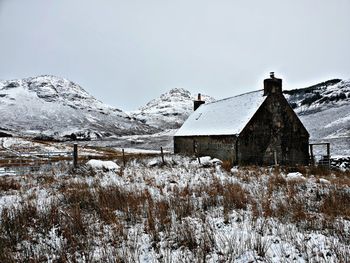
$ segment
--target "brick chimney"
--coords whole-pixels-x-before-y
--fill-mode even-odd
[[[196,111],[200,105],[204,104],[206,102],[201,100],[201,95],[199,92],[197,100],[194,100],[194,111]]]
[[[282,93],[282,79],[276,78],[275,79],[274,72],[270,72],[270,78],[264,80],[264,96],[271,94]]]

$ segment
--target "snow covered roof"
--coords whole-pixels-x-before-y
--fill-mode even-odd
[[[176,136],[224,135],[239,134],[250,120],[266,98],[263,94],[263,90],[247,93],[210,103],[201,105],[196,111],[192,113],[175,135]]]

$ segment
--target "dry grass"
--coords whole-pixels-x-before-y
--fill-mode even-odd
[[[225,171],[230,172],[231,169],[233,164],[232,163],[232,162],[228,160],[224,160],[222,163],[221,167],[225,170]]]
[[[322,204],[320,208],[320,211],[332,219],[336,217],[343,217],[348,220],[350,220],[350,192],[342,189],[339,189],[335,188],[330,191],[323,197]]]
[[[53,227],[59,228],[59,233],[66,241],[61,251],[53,251],[59,255],[59,262],[74,262],[78,258],[67,258],[67,254],[84,256],[87,261],[92,260],[94,238],[101,237],[104,225],[110,227],[113,234],[100,246],[119,248],[123,242],[131,242],[128,230],[131,226],[141,225],[143,230],[148,233],[155,251],[159,250],[159,241],[166,236],[174,241],[172,245],[174,249],[187,249],[205,260],[205,256],[214,248],[215,241],[213,230],[205,223],[206,214],[217,210],[224,219],[224,223],[229,224],[233,222],[231,218],[234,211],[252,211],[254,220],[274,218],[283,223],[293,223],[302,230],[331,230],[345,241],[349,236],[340,231],[341,227],[335,224],[336,218],[343,217],[350,221],[350,193],[344,189],[349,179],[347,173],[334,173],[333,178],[344,185],[325,185],[316,192],[309,193],[304,181],[288,181],[280,174],[288,172],[282,166],[271,169],[263,169],[259,167],[245,167],[234,174],[237,178],[227,177],[227,181],[215,175],[212,169],[208,172],[208,182],[199,183],[180,187],[175,185],[169,189],[167,194],[157,198],[144,188],[137,189],[125,188],[116,185],[102,186],[96,174],[89,174],[76,180],[61,180],[51,176],[44,178],[40,176],[36,177],[37,182],[58,191],[59,197],[44,211],[38,211],[35,204],[28,199],[21,207],[14,209],[4,209],[1,215],[0,234],[0,262],[14,262],[18,246],[27,239],[32,243],[38,242],[38,237],[33,237],[30,233],[40,233],[46,236]],[[21,185],[16,181],[0,177],[0,190],[5,191],[21,191]],[[264,258],[269,244],[260,238],[250,244],[260,257]],[[30,246],[25,261],[39,262],[45,260],[36,254],[34,249]],[[157,183],[154,178],[145,178],[143,182],[161,192],[166,185]],[[202,221],[202,230],[188,218],[195,218]],[[252,181],[260,192],[258,194],[250,192]],[[126,254],[114,252],[115,258],[122,259]],[[136,174],[131,173],[126,175],[120,174],[125,178],[134,175],[136,181]],[[168,169],[166,166],[158,169]]]
[[[11,178],[12,179],[5,177],[0,177],[0,191],[18,190],[20,190],[21,186],[17,181]]]

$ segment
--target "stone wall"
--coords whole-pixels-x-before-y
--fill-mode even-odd
[[[240,163],[247,164],[275,164],[275,159],[278,164],[287,165],[307,165],[309,161],[308,145],[309,141],[309,135],[305,128],[300,121],[282,94],[274,94],[269,96],[240,134],[238,146],[239,152],[238,158]]]
[[[236,144],[237,138],[233,135],[231,136],[174,136],[174,153],[181,153],[190,155],[203,156],[209,156],[217,158],[221,160],[227,160],[236,163]]]

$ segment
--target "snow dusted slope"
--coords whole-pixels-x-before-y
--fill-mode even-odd
[[[55,137],[70,136],[85,139],[114,135],[137,134],[142,134],[155,131],[154,129],[131,118],[121,110],[105,105],[90,95],[78,85],[66,79],[46,75],[37,77],[19,80],[5,81],[0,81],[0,128],[14,131],[26,135],[30,134],[35,135],[45,135]]]
[[[336,79],[320,83],[307,88],[287,91],[284,91],[287,98],[292,106],[299,116],[301,120],[310,133],[310,142],[331,142],[331,154],[341,156],[350,156],[350,80],[340,80]],[[318,149],[325,153],[324,149]]]
[[[350,80],[345,80],[343,81],[335,79],[324,82],[307,88],[287,91],[284,91],[286,97],[309,131],[312,139],[327,138],[325,139],[344,137],[350,137]]]
[[[190,92],[184,89],[180,88],[175,88],[148,103],[143,107],[136,111],[131,113],[132,116],[141,121],[151,126],[163,129],[168,129],[179,128],[188,117],[193,111],[193,100],[196,99],[196,96],[192,96]],[[207,102],[211,102],[215,100],[208,96],[202,95],[202,99]]]

